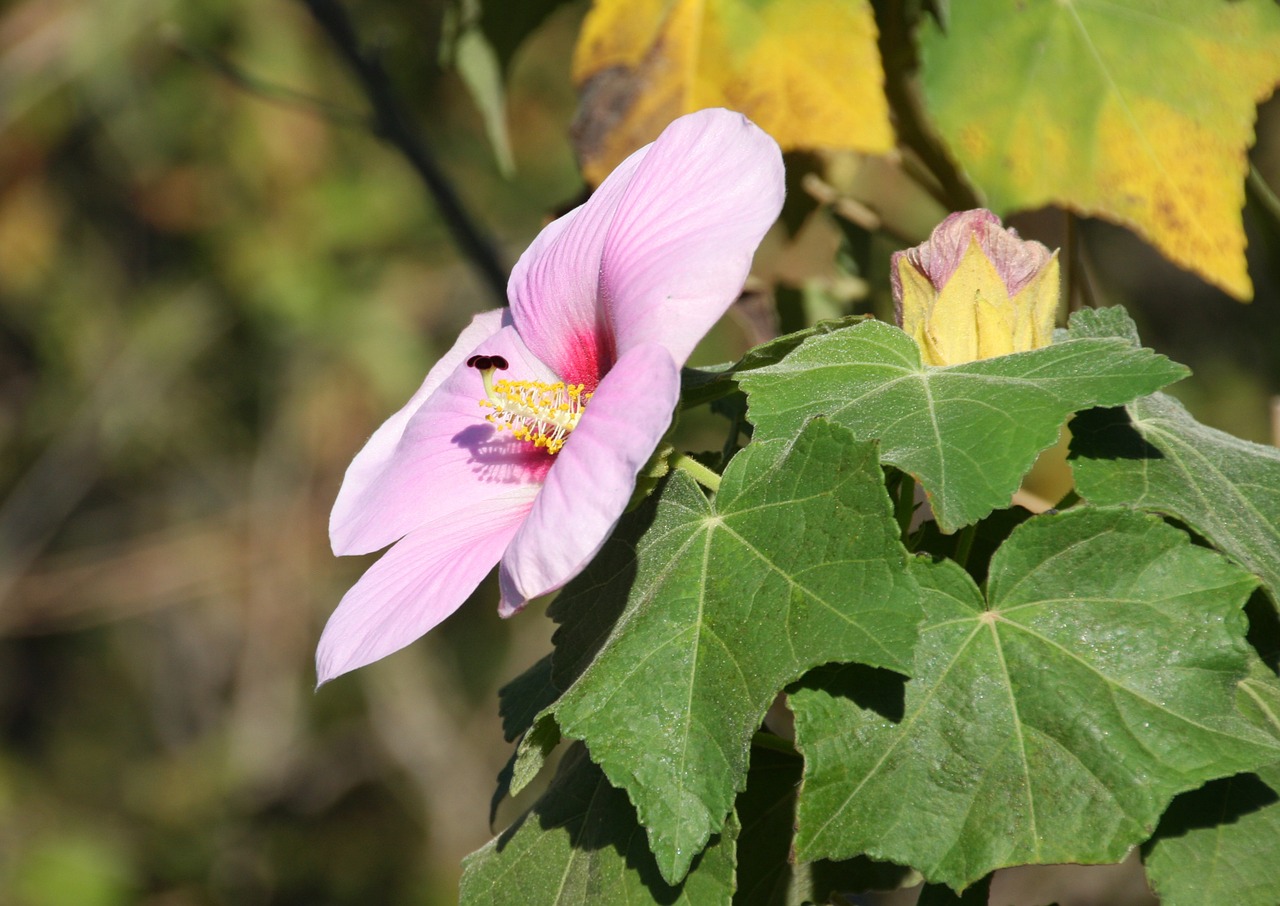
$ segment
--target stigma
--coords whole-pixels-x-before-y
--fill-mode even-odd
[[[500,431],[509,430],[516,439],[528,442],[553,454],[560,450],[578,423],[592,393],[584,391],[584,385],[524,380],[495,379],[495,372],[507,370],[509,363],[501,356],[474,355],[467,360],[467,365],[481,371],[486,397],[478,402],[480,407],[492,410],[484,417]]]

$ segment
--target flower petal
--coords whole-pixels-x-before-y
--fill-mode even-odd
[[[388,465],[410,419],[443,381],[483,342],[510,323],[510,313],[505,308],[477,314],[463,331],[450,349],[431,369],[420,387],[406,404],[378,428],[355,457],[347,469],[330,517],[331,534],[352,519],[355,506],[365,492]]]
[[[705,333],[739,295],[760,240],[780,212],[785,192],[783,163],[777,143],[743,115],[722,109],[707,109],[681,117],[666,128],[637,167],[609,228],[600,265],[600,292],[619,356],[640,343],[655,342],[665,346],[677,364],[682,364]]]
[[[436,517],[401,539],[347,592],[326,625],[317,650],[318,683],[322,684],[344,673],[377,660],[413,642],[442,621],[464,603],[499,558],[531,508],[538,489],[529,486]]]
[[[359,469],[349,494],[344,483],[330,521],[331,544],[337,555],[367,553],[384,547],[430,521],[436,513],[460,510],[488,499],[503,496],[516,486],[540,484],[551,465],[551,456],[502,434],[484,420],[484,411],[478,403],[486,397],[480,372],[465,365],[465,355],[409,417],[393,447],[388,439],[377,434],[379,471]],[[512,327],[505,327],[465,351],[500,355],[510,360],[510,376],[519,379],[552,380],[549,370],[530,354]]]
[[[517,262],[507,285],[513,320],[529,349],[567,383],[582,383],[592,390],[613,363],[614,352],[598,297],[600,262],[608,228],[634,171],[648,152],[648,145],[624,160],[583,204],[544,228]]]
[[[643,344],[624,354],[598,387],[576,429],[561,450],[530,513],[503,556],[500,571],[502,595],[500,613],[507,617],[523,608],[529,599],[557,590],[579,573],[599,550],[628,505],[637,474],[648,461],[668,427],[679,395],[679,369],[667,351],[657,344]]]
[[[926,242],[905,252],[909,260],[930,279],[935,288],[941,290],[948,282],[968,251],[971,239],[976,240],[993,265],[1011,296],[1015,295],[1034,278],[1049,260],[1050,252],[1043,244],[1030,240],[1022,240],[1014,229],[1004,227],[996,215],[984,208],[951,213],[934,229]]]

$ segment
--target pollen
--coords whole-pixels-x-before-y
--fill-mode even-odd
[[[484,417],[501,431],[509,430],[516,439],[528,442],[553,454],[560,450],[578,423],[592,393],[586,392],[584,385],[524,380],[493,379],[494,371],[507,369],[507,361],[499,356],[473,356],[468,363],[482,372],[487,397],[479,401],[480,407],[491,410]]]

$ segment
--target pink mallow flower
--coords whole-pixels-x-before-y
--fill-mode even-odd
[[[477,315],[406,405],[379,428],[349,466],[329,522],[332,547],[337,555],[366,554],[394,544],[345,595],[323,631],[316,656],[320,683],[391,654],[420,637],[457,609],[499,561],[500,613],[509,617],[531,599],[560,588],[581,571],[599,550],[629,503],[637,476],[670,425],[679,394],[679,370],[697,343],[739,294],[760,239],[780,212],[784,191],[783,165],[777,144],[743,115],[716,108],[684,116],[618,166],[586,203],[547,226],[522,256],[508,281],[510,308]]]

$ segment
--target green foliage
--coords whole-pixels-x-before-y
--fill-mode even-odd
[[[926,615],[901,715],[887,715],[860,707],[837,689],[808,688],[793,695],[799,747],[806,757],[806,775],[799,806],[797,852],[800,859],[847,856],[859,852],[916,866],[928,878],[960,890],[996,868],[1012,864],[1117,861],[1146,835],[1172,796],[1212,778],[1269,764],[1280,754],[1280,743],[1235,713],[1236,683],[1246,675],[1250,658],[1242,606],[1254,583],[1249,576],[1156,519],[1121,510],[1083,509],[1030,521],[1016,530],[992,560],[985,595],[953,561],[917,564]]]
[[[635,802],[666,880],[678,883],[709,836],[718,830],[746,779],[749,741],[776,692],[807,669],[832,660],[850,660],[906,671],[920,613],[872,443],[856,443],[843,429],[815,420],[792,439],[753,443],[732,461],[712,502],[682,472],[673,474],[655,508],[630,520],[556,603],[557,618],[564,622],[555,657],[579,653],[572,639],[601,638],[600,610],[620,614],[591,662],[552,708],[564,734],[586,742],[593,758]]]
[[[1157,827],[1156,840],[1144,857],[1149,879],[1164,906],[1198,906],[1205,903],[1229,903],[1244,906],[1270,906],[1280,901],[1280,873],[1275,870],[1275,842],[1280,836],[1280,768],[1273,766],[1250,773],[1215,781],[1176,799]]]
[[[1119,409],[1096,410],[1079,416],[1073,423],[1072,466],[1081,495],[1096,504],[1125,503],[1176,517],[1260,577],[1273,601],[1280,601],[1280,450],[1245,441],[1198,423],[1176,399],[1157,393]]]
[[[761,437],[785,436],[806,419],[820,414],[850,428],[859,438],[880,440],[883,460],[914,475],[928,491],[934,514],[944,532],[954,531],[1007,504],[1039,452],[1053,444],[1066,417],[1079,409],[1131,400],[1186,375],[1184,367],[1117,339],[1079,338],[1029,352],[941,368],[922,365],[918,346],[900,330],[872,320],[852,328],[808,339],[780,363],[755,370],[741,378],[750,400],[749,415]]]
[[[474,222],[491,224],[506,262],[583,192],[570,152],[570,57],[587,14],[577,144],[596,178],[679,111],[716,102],[746,109],[788,147],[793,221],[764,244],[747,297],[694,360],[734,364],[685,371],[680,430],[605,549],[550,606],[556,635],[535,610],[509,623],[492,616],[492,587],[411,650],[312,695],[312,653],[321,622],[363,565],[330,562],[324,537],[329,506],[351,456],[487,299],[448,240],[457,229],[397,149],[368,127],[369,96],[301,4],[18,3],[0,10],[0,567],[0,901],[20,903],[454,903],[458,855],[483,843],[483,801],[511,743],[490,820],[513,792],[550,782],[530,811],[466,862],[464,903],[832,904],[927,877],[920,904],[984,903],[999,865],[1116,859],[1135,843],[1163,905],[1280,903],[1274,853],[1280,850],[1280,453],[1213,428],[1253,408],[1249,437],[1267,436],[1261,401],[1278,391],[1276,105],[1255,124],[1255,105],[1280,79],[1280,11],[1268,0],[945,0],[663,3],[461,0],[413,5],[342,3],[401,95],[400,119],[420,134]],[[1156,392],[1186,371],[1142,346],[1123,308],[1077,311],[1056,346],[983,362],[924,369],[908,336],[864,313],[891,311],[887,256],[978,198],[1005,212],[1053,205],[1133,229],[1165,257],[1235,295],[1265,294],[1246,312],[1161,269],[1118,232],[1046,208],[1018,228],[1045,241],[1060,232],[1068,308],[1123,297],[1159,350],[1196,365],[1201,383],[1180,401]],[[1065,421],[1073,437],[1062,514],[1027,502]],[[678,469],[679,450],[710,448],[722,484],[708,493]],[[1249,165],[1250,272],[1240,215]]]
[[[441,62],[457,70],[482,115],[486,131],[500,171],[507,178],[514,176],[515,164],[509,130],[506,84],[516,52],[524,42],[566,0],[528,0],[512,5],[486,0],[451,0],[447,9],[440,49]]]
[[[622,791],[614,789],[578,744],[565,757],[554,782],[541,799],[512,828],[466,860],[461,892],[462,902],[505,906],[512,903],[541,904],[650,902],[688,906],[729,906],[734,886],[734,847],[738,825],[731,817],[715,841],[697,856],[695,865],[679,887],[668,886],[659,873],[633,809]]]
[[[1168,430],[1137,432],[1151,420],[1137,415],[1124,443],[1090,425],[1115,422],[1115,400],[1134,400],[1185,371],[1145,349],[1123,309],[1080,313],[1052,347],[959,366],[925,369],[905,334],[873,321],[790,338],[686,384],[692,399],[739,382],[749,395],[755,438],[732,459],[711,499],[678,470],[626,521],[594,561],[551,609],[560,624],[550,670],[539,664],[504,698],[504,714],[520,713],[558,693],[520,745],[521,758],[536,768],[556,741],[555,725],[585,743],[591,759],[634,804],[663,883],[679,883],[705,843],[738,819],[737,903],[793,903],[897,883],[892,871],[868,874],[867,856],[921,871],[930,902],[984,902],[992,871],[1010,865],[1116,861],[1145,840],[1152,881],[1175,902],[1202,889],[1261,904],[1273,887],[1258,870],[1235,874],[1275,841],[1274,795],[1262,781],[1280,760],[1280,685],[1250,644],[1244,606],[1259,581],[1226,557],[1251,565],[1236,532],[1210,531],[1204,519],[1170,506],[1167,494],[1205,495],[1188,466],[1157,481],[1174,456]],[[1089,503],[1057,514],[999,509],[1065,418],[1079,408],[1073,465]],[[1265,475],[1273,455],[1195,425],[1176,438],[1224,474]],[[910,529],[897,523],[884,489],[913,487],[881,463],[920,473],[939,521]],[[774,693],[810,670],[789,692],[800,761],[770,734],[751,752],[747,745]],[[1273,508],[1242,506],[1236,523],[1275,532]],[[963,469],[980,437],[997,450],[1022,449]],[[940,533],[947,512],[979,520],[957,537]],[[1174,515],[1220,549],[1206,549],[1156,514]],[[923,555],[904,563],[898,532]],[[1129,412],[1146,413],[1155,396],[1129,402]],[[1235,448],[1253,457],[1233,464]],[[1001,500],[989,488],[998,472]]]

